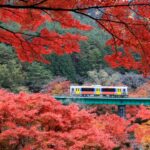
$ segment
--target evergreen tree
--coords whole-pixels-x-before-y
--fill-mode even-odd
[[[40,90],[44,84],[48,83],[52,78],[52,74],[50,70],[49,70],[45,67],[46,65],[39,63],[33,63],[31,64],[27,63],[23,63],[19,61],[15,53],[11,47],[7,45],[1,43],[0,46],[0,80],[0,87],[9,89],[10,90],[14,92],[18,92],[23,89],[23,90],[27,90],[28,89],[33,92],[36,92]]]
[[[17,58],[11,47],[1,43],[0,46],[0,77],[0,85],[2,88],[6,88],[14,92],[18,92],[19,88],[19,86],[23,86],[25,82],[26,75],[25,72],[23,72],[21,64]]]
[[[52,71],[53,75],[58,76],[62,76],[67,77],[67,79],[72,81],[76,81],[76,72],[75,67],[72,61],[72,59],[70,55],[65,54],[61,56],[58,56],[54,54],[52,54],[49,58],[51,62],[51,64],[47,67]]]
[[[27,86],[28,86],[30,91],[34,92],[38,92],[42,89],[43,85],[48,83],[52,78],[52,74],[50,70],[45,68],[44,64],[34,62],[34,63],[31,64],[27,63],[25,65],[25,69],[27,74],[26,85]]]

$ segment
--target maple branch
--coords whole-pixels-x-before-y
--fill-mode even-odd
[[[20,34],[32,37],[39,37],[39,33],[38,33],[34,34],[36,33],[33,34],[21,32],[17,31],[13,31],[5,27],[0,25],[0,28],[14,34]]]
[[[117,55],[117,45],[116,40],[113,33],[113,39],[115,47],[115,52]],[[113,32],[114,32],[114,29],[111,23],[109,22],[110,25]]]
[[[78,11],[71,11],[80,14],[92,19],[92,20],[95,20],[100,25],[109,33],[113,36],[122,41],[124,41],[121,39],[119,37],[113,34],[110,30],[108,30],[99,20],[107,21],[102,19],[97,19],[89,15],[81,12],[78,12]],[[108,20],[107,20],[108,21]]]
[[[139,13],[135,10],[133,9],[129,6],[130,10],[134,12],[134,13],[144,19],[142,20],[144,21],[142,25],[143,25],[148,32],[150,32],[149,25],[149,21],[146,19],[148,18],[146,18]],[[145,23],[144,24],[144,22],[145,22]]]
[[[112,20],[112,19],[105,19],[103,18],[101,19],[101,18],[99,20],[102,20],[102,21],[109,21],[109,22],[118,23],[118,24],[123,24],[125,23],[130,25],[138,25],[138,26],[142,26],[143,25],[142,23],[141,24],[140,23],[130,23],[130,22],[125,22],[119,19],[118,16],[113,15],[105,12],[106,12],[102,11],[102,9],[98,9],[100,12],[103,13],[104,15],[106,15],[106,16],[110,16],[110,18],[113,17],[113,18],[116,18],[117,20]],[[119,20],[119,21],[118,21]]]
[[[89,18],[93,20],[97,23],[99,27],[101,27],[111,35],[111,39],[107,43],[114,48],[112,49],[117,52],[117,46],[122,46],[125,48],[124,51],[126,55],[133,57],[133,53],[138,53],[141,57],[141,62],[146,66],[145,69],[149,68],[149,64],[148,60],[149,56],[148,48],[146,48],[146,43],[149,48],[149,24],[148,20],[149,11],[147,12],[141,7],[144,6],[148,11],[150,5],[150,1],[144,2],[137,2],[133,0],[129,2],[128,1],[119,3],[117,0],[111,1],[111,3],[104,1],[99,1],[90,4],[85,2],[79,1],[74,1],[70,6],[68,1],[64,1],[63,0],[61,4],[57,3],[53,5],[53,1],[45,0],[38,0],[34,1],[26,0],[19,0],[23,2],[19,3],[7,3],[3,4],[1,3],[0,7],[3,15],[10,18],[10,20],[18,22],[21,26],[20,31],[11,31],[14,29],[10,29],[0,24],[0,28],[7,31],[17,35],[16,38],[20,38],[17,43],[24,46],[28,49],[32,48],[30,49],[36,54],[35,48],[33,46],[39,42],[43,48],[40,52],[40,54],[36,59],[47,52],[45,52],[45,47],[44,43],[48,43],[48,39],[49,41],[56,37],[51,36],[47,39],[49,37],[44,34],[52,34],[48,31],[44,30],[38,34],[32,32],[36,32],[42,24],[48,21],[53,22],[57,21],[64,27],[70,28],[75,27],[78,29],[88,30],[90,28],[83,23],[78,20],[74,18],[72,12],[78,14],[82,15]],[[141,63],[138,64],[134,63],[137,60],[133,58],[134,60],[133,62],[129,62],[135,64],[135,68],[140,67]],[[9,23],[9,19],[1,17],[2,22]],[[138,18],[131,18],[132,13],[137,15],[141,17]],[[90,9],[94,9],[96,13],[95,15],[89,12]],[[68,17],[72,22],[71,26],[70,23],[67,19]],[[58,38],[63,38],[58,33]],[[7,37],[10,42],[12,42],[11,38]],[[30,19],[31,24],[27,24]],[[56,44],[60,44],[61,49],[61,44],[54,41]],[[29,33],[25,31],[34,31]],[[33,38],[35,37],[40,37],[39,39]],[[11,33],[10,36],[15,37]],[[32,56],[32,55],[29,51],[29,55]],[[24,53],[24,49],[22,46],[23,51]],[[26,41],[28,43],[23,43]],[[50,41],[49,45],[52,43]],[[20,47],[18,45],[19,49],[20,51]],[[63,1],[65,4],[63,5]],[[5,31],[1,31],[5,33]],[[40,42],[40,38],[42,39]],[[128,59],[124,60],[127,61]]]
[[[135,13],[137,15],[143,18],[145,22],[146,20],[148,23],[147,19],[148,18],[146,18],[140,14],[135,10],[130,7],[132,6],[129,6],[129,9]]]
[[[6,28],[2,26],[0,26],[0,28],[7,31],[8,32],[12,33],[16,38],[17,39],[19,40],[20,44],[20,45],[24,51],[27,49],[24,49],[23,43],[22,39],[19,39],[21,38],[16,35],[19,34],[29,36],[32,38],[36,37],[40,37],[38,34],[34,35],[33,34],[29,34],[21,32],[13,31]],[[36,54],[35,56],[34,51],[31,45],[28,41],[30,39],[26,40],[25,40],[28,45],[32,51],[31,50],[32,55],[36,58]],[[7,39],[7,38],[2,37],[2,38]],[[26,53],[23,54],[26,55]],[[34,43],[34,45],[35,45],[35,44]]]
[[[12,33],[18,40],[19,38],[20,44],[23,50],[24,49],[25,51],[23,44],[22,46],[23,41],[16,35],[19,34],[29,36],[32,38],[37,37],[38,37],[49,40],[50,39],[45,38],[47,37],[40,36],[40,34],[39,33],[35,35],[21,32],[16,32],[8,29],[2,26],[0,26],[0,28],[6,30],[6,31]],[[31,39],[29,38],[27,39],[25,39],[25,40],[28,45],[33,51],[30,52],[33,52],[34,51],[31,45],[28,41]],[[32,44],[36,46],[36,44],[33,44],[32,42]],[[6,39],[8,38],[3,38]],[[33,55],[34,55],[34,54],[33,53]]]
[[[97,9],[102,8],[109,8],[122,7],[137,6],[150,6],[150,2],[148,3],[134,3],[130,4],[132,3],[125,4],[109,5],[93,6],[84,7],[80,8],[79,7],[75,8],[60,8],[62,7],[58,8],[48,7],[42,6],[38,6],[37,8],[36,4],[32,5],[25,5],[27,6],[23,5],[12,5],[8,4],[2,5],[1,3],[0,8],[5,8],[20,9],[33,9],[46,10],[61,11],[75,11],[79,10],[78,11],[91,9],[93,8]],[[45,1],[46,0],[43,0],[42,3]],[[38,3],[37,3],[38,5],[40,4]]]
[[[141,42],[134,32],[133,31],[129,26],[130,25],[132,25],[123,21],[119,18],[117,17],[119,16],[115,16],[111,14],[106,13],[101,10],[99,11],[103,12],[107,17],[109,15],[113,17],[115,17],[120,21],[114,21],[107,19],[109,20],[104,20],[103,18],[103,21],[107,21],[117,23],[123,24],[129,31],[134,37],[138,42],[145,57],[145,55],[146,55],[143,47]],[[131,7],[128,8],[132,9],[132,12],[133,10],[136,14],[136,10],[135,12]],[[136,25],[144,25],[142,24],[133,24]],[[139,15],[145,19],[142,15],[138,14]]]
[[[40,2],[36,3],[32,5],[26,6],[22,5],[18,6],[20,5],[9,5],[11,4],[4,5],[0,5],[1,8],[7,8],[20,9],[18,8],[25,9],[34,9],[47,10],[51,11],[49,10],[58,11],[70,11],[81,14],[90,18],[93,20],[94,20],[99,24],[108,32],[114,37],[114,35],[110,30],[106,29],[106,27],[102,25],[103,24],[98,21],[98,20],[111,22],[124,24],[124,22],[122,22],[114,20],[101,19],[97,19],[91,16],[84,13],[80,12],[80,10],[85,10],[93,8],[97,9],[104,8],[120,7],[135,6],[150,6],[150,3],[136,3],[138,4],[130,3],[133,1],[131,1],[127,4],[122,4],[102,6],[96,6],[81,8],[70,8],[72,9],[64,8],[54,8],[41,6],[35,7],[36,6],[43,3],[47,1],[48,0],[43,0]],[[118,37],[115,34],[115,37],[122,41],[124,41]]]
[[[125,24],[124,25],[133,36],[138,42],[140,47],[141,47],[141,49],[145,58],[146,58],[146,54],[145,51],[141,42],[141,40],[139,40],[139,39],[134,32],[129,26],[128,24],[123,21],[120,20],[120,18],[116,17],[123,23],[121,24]],[[145,60],[145,59],[144,58],[144,60]],[[146,62],[145,61],[145,63],[146,63]]]

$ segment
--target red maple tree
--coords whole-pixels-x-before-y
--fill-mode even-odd
[[[16,51],[19,57],[23,61],[27,61],[31,62],[35,60],[47,62],[44,58],[44,55],[55,53],[59,54],[77,52],[80,50],[79,43],[80,40],[86,40],[86,37],[76,34],[67,33],[63,34],[56,33],[55,31],[49,31],[48,29],[44,28],[39,31],[38,28],[39,27],[46,22],[59,22],[63,28],[76,28],[82,30],[89,30],[92,28],[87,25],[83,24],[77,20],[73,17],[72,12],[88,17],[96,21],[100,28],[104,29],[106,31],[111,35],[111,39],[106,43],[111,46],[113,51],[112,55],[106,56],[106,60],[114,67],[123,66],[129,69],[136,69],[143,72],[144,74],[148,74],[150,69],[150,50],[149,52],[150,42],[149,43],[150,35],[149,21],[150,11],[150,4],[149,0],[145,0],[141,1],[135,0],[130,1],[126,0],[109,0],[105,1],[101,0],[92,0],[94,1],[84,0],[80,1],[74,0],[67,1],[63,0],[51,1],[53,0],[1,0],[0,3],[0,41],[11,45]],[[15,22],[20,25],[20,29],[16,30],[17,31],[13,30],[7,25],[11,22]],[[88,13],[90,9],[95,9],[96,15],[92,15]],[[117,50],[122,46],[123,50]]]

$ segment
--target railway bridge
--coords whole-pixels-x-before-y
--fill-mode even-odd
[[[138,106],[139,105],[150,106],[150,97],[148,98],[120,98],[122,97],[118,98],[101,97],[78,97],[62,96],[54,96],[54,98],[62,102],[63,104],[76,103],[91,105],[117,105],[118,107],[118,115],[121,117],[125,118],[126,116],[126,105]]]

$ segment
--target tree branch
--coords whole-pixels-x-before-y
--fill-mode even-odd
[[[146,3],[134,3],[136,4],[132,3],[124,4],[108,5],[95,6],[91,6],[79,8],[80,7],[74,8],[60,8],[62,7],[58,8],[49,7],[41,6],[36,6],[40,4],[39,3],[30,5],[9,5],[11,4],[0,5],[0,8],[4,8],[19,9],[37,9],[41,10],[60,11],[77,11],[77,10],[79,11],[86,10],[94,8],[96,9],[103,8],[113,8],[122,7],[137,6],[150,6],[150,2]],[[42,2],[43,4],[44,0]]]

